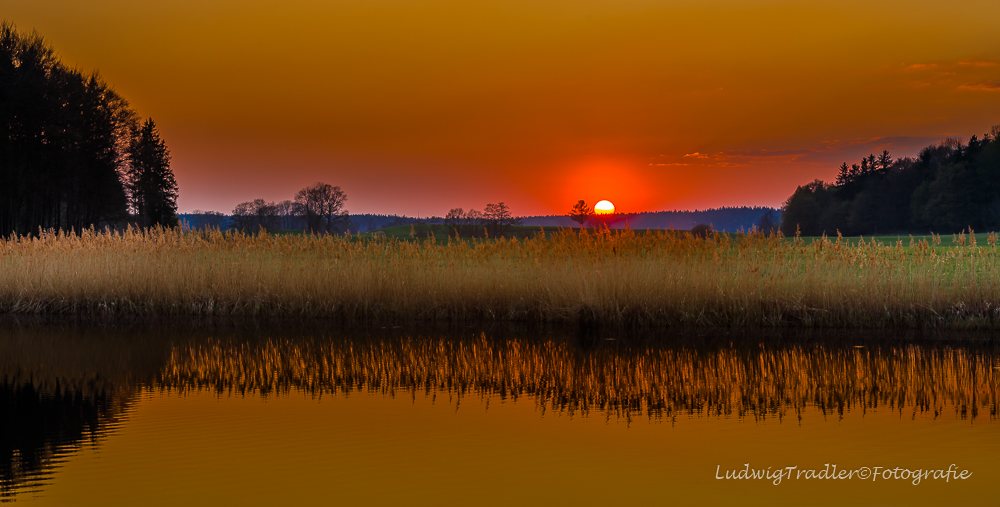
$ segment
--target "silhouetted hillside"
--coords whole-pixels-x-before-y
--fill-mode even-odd
[[[724,207],[703,210],[685,211],[664,211],[616,214],[607,220],[610,228],[624,228],[627,221],[628,226],[634,229],[669,229],[688,230],[696,224],[703,223],[712,225],[715,230],[733,232],[743,229],[748,230],[755,225],[767,211],[775,211],[774,208],[762,207]],[[522,218],[522,224],[550,227],[580,227],[567,215],[550,215],[548,216],[530,216]]]
[[[442,224],[444,220],[440,217],[417,218],[398,215],[374,214],[353,214],[349,216],[352,224],[351,231],[357,233],[403,225],[420,224]],[[183,213],[178,215],[180,221],[183,226],[192,229],[216,228],[225,231],[233,227],[232,222],[232,216],[220,212],[195,210],[191,213]],[[298,216],[293,216],[286,219],[288,227],[283,228],[289,230],[302,230],[306,229],[305,218]]]
[[[666,211],[618,214],[609,218],[608,223],[611,228],[624,228],[627,221],[629,227],[636,229],[670,229],[687,230],[699,223],[712,224],[715,230],[733,232],[743,229],[748,230],[757,223],[764,213],[776,209],[764,207],[724,207],[712,209],[689,211]],[[440,217],[417,218],[399,215],[371,214],[351,214],[350,218],[353,225],[352,232],[364,232],[402,225],[421,224],[441,224],[445,221]],[[222,213],[196,211],[192,213],[179,214],[180,221],[185,227],[196,229],[211,227],[227,230],[231,227],[230,216]],[[579,227],[567,215],[523,216],[521,224],[527,226],[562,227]],[[304,224],[291,224],[300,226],[290,229],[304,229]]]

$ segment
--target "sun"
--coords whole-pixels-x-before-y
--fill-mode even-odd
[[[595,213],[599,215],[609,214],[613,214],[615,211],[615,207],[610,201],[606,200],[602,200],[595,204],[594,209]]]

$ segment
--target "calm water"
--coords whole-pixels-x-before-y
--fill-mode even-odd
[[[995,503],[1000,467],[1000,346],[986,334],[913,335],[799,332],[670,331],[648,336],[577,335],[554,332],[307,329],[276,331],[249,327],[149,326],[126,329],[11,323],[0,326],[0,500],[28,505],[221,505],[329,504],[524,505],[639,503],[713,505],[910,505]],[[952,464],[973,474],[966,479],[922,479],[805,479],[800,470],[946,469]],[[716,479],[747,468],[756,469],[796,467],[775,486],[772,480]]]

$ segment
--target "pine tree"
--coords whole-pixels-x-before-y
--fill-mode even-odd
[[[589,207],[585,201],[581,199],[573,206],[570,212],[570,218],[578,223],[582,227],[586,221],[590,219],[594,214],[593,210]]]
[[[147,118],[133,135],[129,151],[129,170],[128,179],[130,195],[130,205],[139,225],[145,227],[160,225],[171,227],[178,223],[176,202],[178,190],[174,176],[170,168],[170,160],[169,151],[160,136],[152,118]]]

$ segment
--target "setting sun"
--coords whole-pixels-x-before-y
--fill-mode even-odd
[[[605,214],[613,214],[615,211],[615,207],[610,201],[606,200],[600,200],[594,207],[595,213],[600,215]]]

